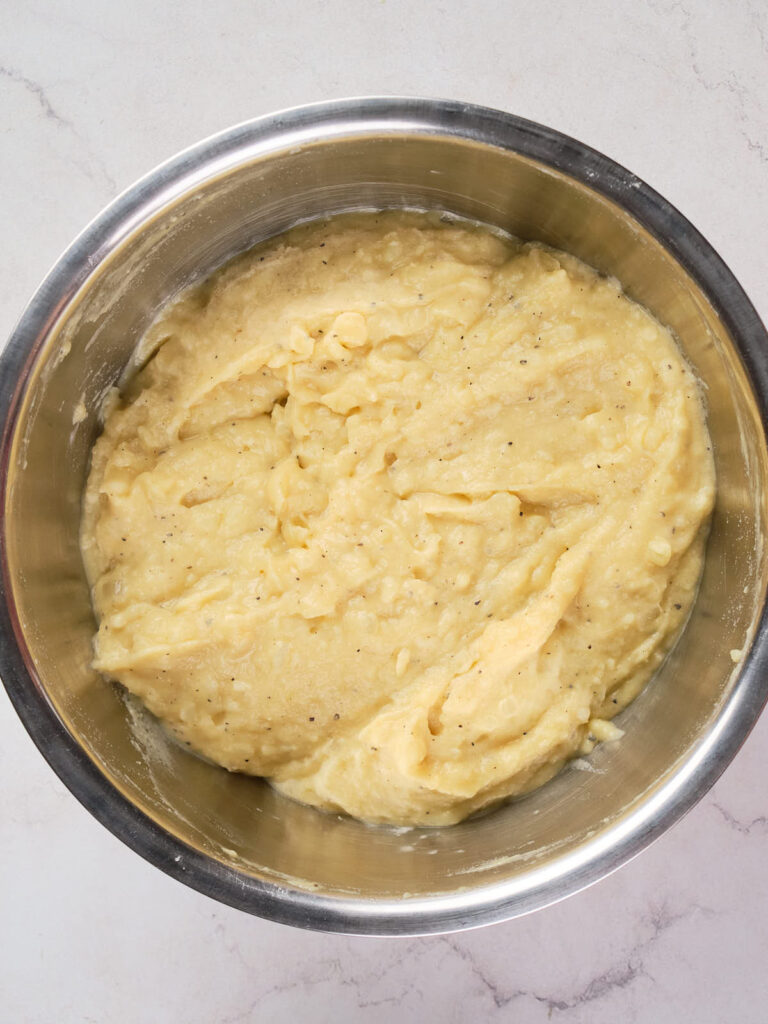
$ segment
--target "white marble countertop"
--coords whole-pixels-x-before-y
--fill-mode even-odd
[[[768,8],[763,0],[582,0],[578,3],[433,0],[243,0],[101,3],[96,0],[8,0],[0,6],[0,190],[3,212],[0,257],[0,336],[5,337],[49,265],[80,228],[133,179],[179,149],[232,123],[297,103],[355,94],[417,94],[460,98],[503,108],[575,135],[631,168],[681,209],[715,245],[768,320]],[[86,813],[54,776],[28,739],[3,692],[0,698],[0,966],[1,1018],[10,1022],[222,1024],[257,1021],[367,1022],[478,1021],[703,1024],[768,1021],[768,717],[764,717],[724,777],[693,812],[634,862],[584,893],[526,918],[469,933],[411,940],[373,940],[306,933],[245,916],[189,890],[142,861]]]

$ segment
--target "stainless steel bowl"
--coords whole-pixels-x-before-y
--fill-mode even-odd
[[[768,338],[751,304],[714,250],[676,210],[632,174],[574,140],[511,115],[452,102],[366,99],[307,106],[244,124],[195,146],[148,175],[105,210],[59,260],[22,317],[0,362],[3,504],[0,669],[11,698],[40,751],[79,800],[123,841],[174,877],[227,904],[293,925],[354,933],[417,934],[462,928],[523,914],[574,892],[623,864],[672,824],[709,788],[742,743],[768,696],[765,600],[768,563],[763,541],[766,518]],[[673,328],[706,389],[719,486],[701,590],[686,632],[654,681],[621,718],[625,739],[594,751],[589,772],[569,768],[539,791],[494,813],[445,830],[376,828],[294,804],[262,783],[218,769],[167,743],[150,718],[90,669],[93,618],[78,548],[79,507],[101,396],[118,379],[135,344],[160,307],[191,280],[206,275],[233,254],[301,220],[352,208],[402,206],[445,209],[563,248],[623,282],[629,294]],[[731,651],[745,651],[735,666]]]

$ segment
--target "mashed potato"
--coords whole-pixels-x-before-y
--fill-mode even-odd
[[[82,548],[99,622],[94,665],[134,693],[191,748],[229,769],[266,777],[292,798],[374,822],[445,824],[546,781],[570,756],[618,733],[607,721],[636,694],[662,660],[690,608],[701,567],[704,525],[714,499],[713,465],[697,385],[668,332],[608,281],[570,256],[429,215],[393,212],[350,216],[305,226],[250,252],[167,308],[143,343],[149,360],[110,413],[94,452],[84,505]]]

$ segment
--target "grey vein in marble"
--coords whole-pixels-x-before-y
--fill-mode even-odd
[[[729,827],[743,835],[751,835],[759,833],[764,835],[768,834],[768,816],[764,815],[758,816],[747,822],[739,819],[719,803],[713,801],[711,805],[717,810]]]
[[[617,962],[593,977],[580,989],[565,995],[550,995],[531,989],[520,988],[507,991],[490,977],[477,962],[471,952],[464,948],[460,940],[453,936],[444,936],[440,939],[452,952],[469,966],[472,974],[491,998],[495,1008],[499,1010],[519,1000],[531,1000],[546,1007],[549,1017],[556,1011],[562,1013],[602,1000],[613,993],[627,988],[641,978],[651,978],[645,966],[645,956],[662,935],[678,923],[698,914],[709,916],[714,913],[711,909],[694,904],[681,911],[672,912],[665,903],[652,908],[642,923],[652,931],[649,936],[636,942]]]
[[[689,6],[681,2],[675,2],[668,6],[668,11],[678,12],[681,16],[681,29],[685,39],[690,59],[690,66],[696,80],[706,92],[714,92],[723,90],[732,96],[735,102],[735,115],[740,127],[740,133],[749,151],[755,153],[761,162],[768,163],[768,147],[748,129],[752,121],[748,112],[748,103],[750,99],[764,114],[765,112],[756,95],[740,78],[737,70],[731,70],[726,77],[718,77],[707,73],[703,67],[696,33],[693,28],[694,18]],[[764,28],[758,11],[751,8],[750,13],[764,53],[766,50],[766,41]],[[766,19],[766,12],[764,7],[762,19]]]
[[[80,162],[81,171],[89,178],[94,179],[92,168],[95,168],[110,197],[116,194],[118,190],[117,185],[101,158],[94,154],[74,123],[56,110],[52,104],[46,91],[41,84],[28,77],[16,68],[4,65],[0,67],[0,77],[20,86],[36,100],[45,120],[51,121],[57,128],[65,131],[73,138],[83,153],[85,159]]]

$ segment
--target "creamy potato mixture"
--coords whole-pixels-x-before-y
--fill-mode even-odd
[[[189,747],[231,770],[264,776],[293,798],[373,822],[443,825],[546,781],[574,754],[619,734],[608,720],[634,697],[660,663],[689,610],[700,573],[704,526],[714,498],[713,466],[697,384],[667,330],[609,281],[568,255],[427,214],[389,212],[349,216],[301,227],[248,253],[166,309],[142,344],[147,362],[112,408],[94,451],[84,508],[82,547],[99,622],[94,665],[140,697]]]

